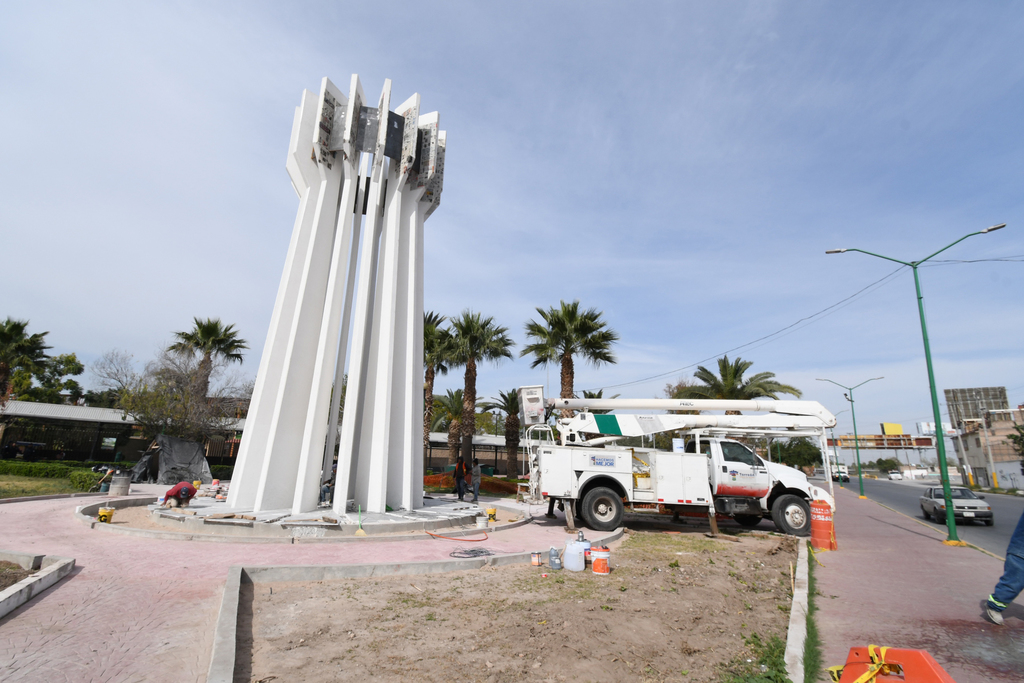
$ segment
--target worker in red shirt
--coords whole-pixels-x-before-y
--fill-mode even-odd
[[[171,489],[166,492],[163,507],[183,507],[187,506],[192,498],[196,495],[197,491],[193,485],[187,482],[180,482]]]

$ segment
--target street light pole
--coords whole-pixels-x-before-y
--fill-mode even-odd
[[[949,244],[921,260],[908,262],[860,249],[850,248],[827,250],[826,254],[843,253],[849,251],[854,251],[911,267],[913,271],[923,340],[933,414],[936,427],[936,444],[946,508],[948,539],[943,543],[961,545],[956,532],[955,520],[946,460],[944,439],[938,438],[938,433],[941,428],[941,418],[926,323],[918,271],[920,265],[971,236],[990,233],[1005,227],[1004,223],[970,233]]]
[[[866,499],[864,490],[861,463],[859,451],[859,438],[856,423],[853,393],[855,389],[871,381],[883,379],[885,377],[876,377],[864,381],[853,387],[848,387],[832,380],[828,379],[817,379],[817,381],[824,381],[829,382],[847,390],[848,394],[843,394],[850,403],[851,417],[852,417],[855,441],[855,448],[859,485],[859,498]]]

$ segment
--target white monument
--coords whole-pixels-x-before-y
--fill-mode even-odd
[[[333,510],[343,516],[350,498],[370,512],[422,507],[422,492],[423,222],[438,207],[442,186],[446,133],[438,129],[438,113],[420,114],[418,93],[390,111],[391,81],[386,79],[377,107],[368,107],[358,76],[353,74],[348,97],[325,77],[318,96],[305,90],[294,118],[286,167],[299,199],[299,206],[228,497],[228,506],[263,511],[289,509],[293,515],[316,509],[321,483],[329,479],[336,444],[339,455]],[[348,380],[342,426],[337,430],[342,381],[347,370]]]

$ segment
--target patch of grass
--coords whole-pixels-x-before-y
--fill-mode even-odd
[[[818,676],[823,669],[822,658],[822,645],[816,623],[815,614],[818,609],[816,603],[817,590],[815,576],[815,562],[812,555],[808,571],[808,607],[806,619],[806,636],[803,663],[804,667],[804,683],[813,683],[818,680]]]
[[[3,590],[11,586],[32,575],[35,571],[24,569],[16,563],[4,561],[0,561],[0,590]]]
[[[745,638],[745,643],[753,656],[752,658],[740,657],[723,666],[723,672],[719,679],[720,683],[792,683],[787,676],[784,658],[786,642],[776,635],[764,642],[756,632]]]
[[[666,554],[679,553],[685,553],[678,561],[682,562],[695,563],[695,558],[689,559],[685,556],[716,552],[722,547],[718,542],[701,536],[678,534],[668,534],[644,532],[631,533],[628,539],[622,544],[618,552],[618,557],[623,560],[656,561]]]
[[[0,499],[60,494],[76,492],[80,490],[73,486],[67,478],[49,478],[9,475],[0,475]]]

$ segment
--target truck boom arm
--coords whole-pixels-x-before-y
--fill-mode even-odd
[[[639,410],[692,411],[719,410],[730,411],[765,412],[782,415],[801,416],[816,418],[814,427],[833,427],[836,423],[835,417],[817,401],[776,400],[765,399],[745,400],[679,399],[567,399],[557,398],[547,400],[550,407],[580,410],[596,409],[601,410]]]

